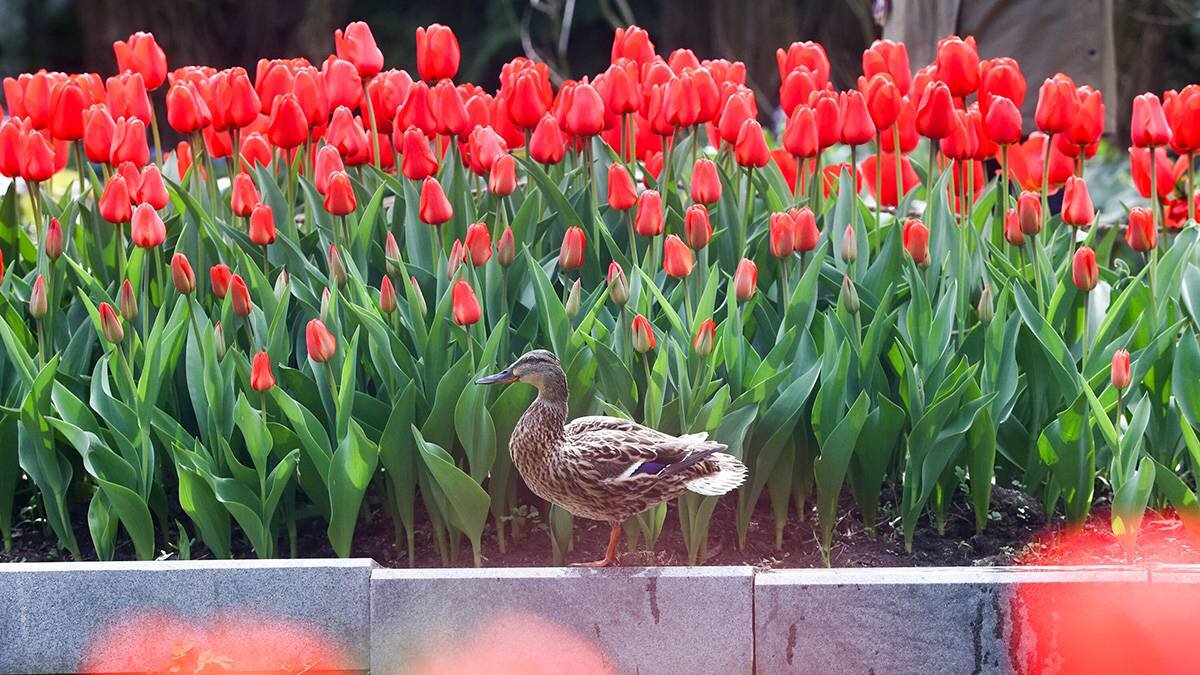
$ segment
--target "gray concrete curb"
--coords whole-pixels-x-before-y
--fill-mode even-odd
[[[385,569],[367,560],[338,560],[0,564],[0,672],[123,671],[183,664],[185,673],[206,659],[232,671],[306,667],[328,672],[531,672],[535,663],[543,672],[684,673],[973,673],[1056,672],[1080,629],[1117,643],[1121,634],[1104,636],[1104,624],[1087,620],[1148,616],[1173,617],[1171,603],[1189,611],[1200,604],[1200,566],[1168,565],[1121,568],[932,568],[756,571],[748,567],[574,569],[554,568],[462,569]]]

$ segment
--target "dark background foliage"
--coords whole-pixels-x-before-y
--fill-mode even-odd
[[[140,29],[153,31],[166,50],[171,67],[202,63],[220,68],[240,64],[251,70],[259,57],[303,55],[318,62],[332,50],[332,30],[355,18],[369,21],[391,67],[413,68],[415,27],[438,21],[450,25],[460,38],[464,55],[460,78],[493,88],[501,64],[516,55],[537,53],[563,79],[600,71],[607,62],[613,27],[634,21],[650,31],[662,53],[680,46],[691,47],[702,58],[743,59],[766,112],[778,86],[773,50],[794,40],[819,40],[830,53],[835,83],[848,87],[859,72],[861,51],[878,35],[869,0],[437,0],[429,3],[385,0],[0,0],[0,76],[44,67],[68,72],[95,71],[107,76],[116,68],[110,43]],[[1124,102],[1137,92],[1177,88],[1200,79],[1200,0],[1114,0],[1119,100]],[[1123,138],[1129,105],[1118,104]]]

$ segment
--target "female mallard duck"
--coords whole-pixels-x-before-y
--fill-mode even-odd
[[[600,567],[617,563],[616,550],[622,521],[654,505],[673,498],[687,490],[704,495],[722,495],[740,486],[746,477],[747,468],[734,456],[720,452],[728,446],[706,439],[707,433],[672,436],[624,419],[604,416],[585,416],[567,423],[568,389],[565,373],[554,353],[536,349],[524,355],[500,373],[476,380],[477,384],[529,383],[538,389],[538,395],[514,428],[509,447],[515,467],[534,493],[577,516],[608,522],[612,529],[605,559],[582,565]]]

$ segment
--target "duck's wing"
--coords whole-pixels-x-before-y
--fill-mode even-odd
[[[600,479],[611,481],[628,479],[644,476],[668,476],[691,466],[715,452],[724,449],[725,445],[705,440],[708,434],[700,433],[675,437],[628,420],[601,416],[577,418],[565,426],[566,445],[578,454],[579,461],[586,464]]]

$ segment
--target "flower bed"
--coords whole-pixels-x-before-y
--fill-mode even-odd
[[[1200,456],[1197,324],[1194,208],[1191,163],[1200,138],[1194,88],[1134,100],[1132,178],[1151,206],[1132,209],[1126,226],[1100,229],[1083,174],[1103,131],[1103,96],[1060,75],[1041,84],[1032,126],[1018,112],[1028,88],[1013,58],[980,61],[972,40],[943,39],[935,62],[911,74],[904,46],[880,41],[865,52],[859,88],[835,93],[821,45],[799,42],[779,51],[781,134],[764,133],[742,63],[700,60],[686,48],[661,58],[643,29],[618,29],[606,72],[553,85],[547,68],[519,57],[504,67],[498,92],[454,81],[460,56],[454,33],[439,24],[418,30],[417,75],[387,69],[365,23],[336,32],[334,53],[318,68],[301,59],[260,61],[256,74],[191,65],[169,71],[163,49],[145,32],[115,45],[119,75],[31,73],[3,82],[9,116],[0,127],[0,173],[19,179],[0,201],[0,250],[8,264],[0,290],[0,531],[9,550],[17,512],[41,522],[69,555],[119,556],[191,555],[193,541],[215,557],[296,555],[314,531],[341,557],[351,554],[364,519],[385,520],[412,565],[420,531],[442,564],[502,554],[537,521],[550,534],[543,558],[560,564],[572,550],[572,516],[528,497],[505,449],[533,390],[519,384],[498,391],[470,384],[532,348],[552,349],[567,370],[571,416],[609,413],[671,433],[707,432],[751,468],[748,483],[721,501],[731,547],[745,548],[759,508],[768,508],[776,547],[783,547],[790,519],[811,517],[826,562],[847,512],[871,536],[880,520],[910,550],[920,528],[943,534],[957,494],[965,494],[976,532],[988,527],[993,485],[1016,486],[1076,527],[1088,518],[1098,487],[1111,494],[1111,531],[1132,552],[1146,507],[1173,506],[1190,530],[1198,521],[1191,475]],[[688,495],[676,501],[682,560],[706,561],[716,498]],[[626,523],[630,547],[656,548],[668,510],[661,504]],[[159,114],[147,93],[166,86],[165,123],[188,140],[162,153]],[[1062,190],[1062,210],[1052,214],[1047,195]]]

